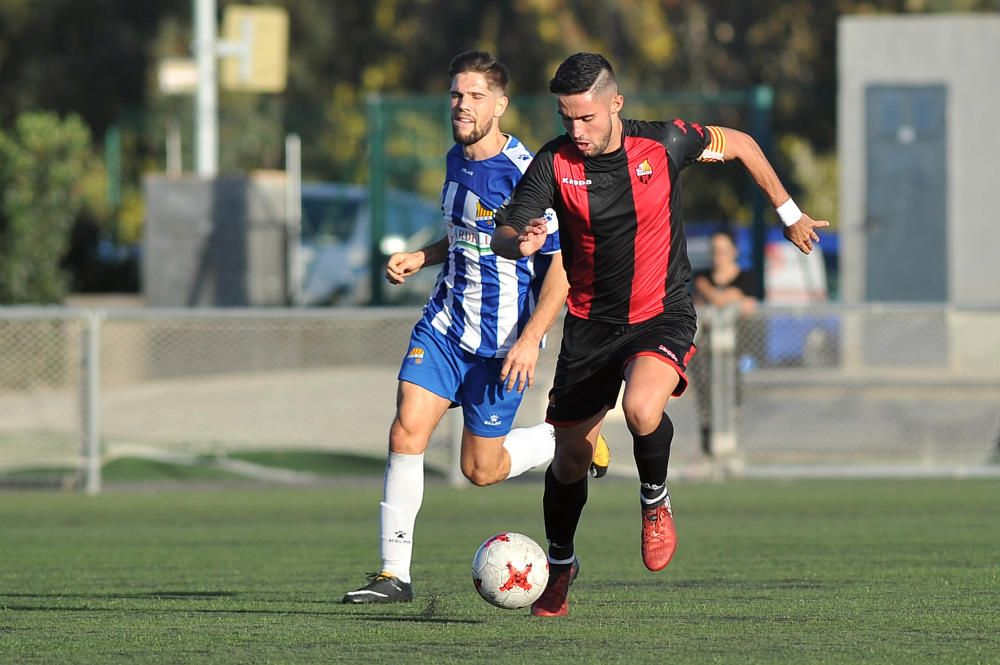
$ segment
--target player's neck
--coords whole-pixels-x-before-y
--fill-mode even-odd
[[[621,149],[623,142],[623,125],[619,116],[615,114],[612,118],[612,129],[609,143],[603,154],[609,154]]]
[[[474,161],[480,161],[492,158],[499,154],[508,141],[508,136],[495,129],[475,143],[463,146],[463,153],[465,158]]]

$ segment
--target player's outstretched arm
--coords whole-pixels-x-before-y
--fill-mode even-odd
[[[829,222],[824,220],[815,220],[799,210],[780,181],[776,173],[757,143],[752,137],[740,131],[722,127],[725,138],[724,160],[738,159],[744,166],[775,208],[785,225],[784,236],[805,254],[812,252],[812,243],[820,240],[815,229],[829,226]]]
[[[516,260],[533,254],[541,248],[548,235],[547,220],[543,217],[529,220],[524,229],[520,232],[510,226],[504,225],[498,225],[493,234],[491,242],[491,248],[495,254],[508,259]]]
[[[400,252],[392,254],[387,261],[385,277],[389,283],[395,285],[402,285],[407,278],[419,271],[422,267],[442,263],[447,255],[448,241],[446,237],[434,243],[414,252]]]
[[[534,372],[537,362],[541,339],[550,328],[565,304],[568,295],[569,287],[562,261],[562,253],[555,253],[542,283],[538,302],[522,333],[512,346],[505,359],[501,372],[501,377],[508,391],[516,388],[520,392],[534,384]]]

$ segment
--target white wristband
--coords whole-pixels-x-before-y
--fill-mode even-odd
[[[786,202],[777,207],[776,211],[785,226],[791,226],[798,222],[801,218],[803,216],[801,211],[795,203],[793,199],[789,198]]]

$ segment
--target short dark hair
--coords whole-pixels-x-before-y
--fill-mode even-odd
[[[732,226],[728,225],[720,225],[713,230],[710,237],[721,236],[727,237],[734,246],[738,246],[735,231]]]
[[[610,83],[616,83],[613,67],[605,57],[596,53],[581,52],[571,56],[561,63],[549,85],[550,93],[563,95],[584,93],[590,90],[599,82],[604,86]]]
[[[475,72],[483,74],[487,79],[491,87],[498,88],[505,91],[509,83],[510,76],[507,67],[489,53],[484,51],[470,50],[461,53],[454,57],[449,66],[448,75],[451,80],[460,73]]]

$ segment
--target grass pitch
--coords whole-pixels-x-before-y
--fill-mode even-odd
[[[417,526],[414,568],[415,602],[396,606],[346,606],[339,603],[344,592],[364,582],[363,573],[377,568],[379,481],[342,480],[329,487],[302,489],[199,489],[195,491],[111,492],[92,498],[69,493],[7,492],[0,494],[0,663],[609,663],[995,663],[1000,661],[1000,483],[992,480],[844,481],[677,483],[672,488],[680,542],[676,558],[662,574],[646,573],[639,556],[637,490],[633,482],[593,481],[577,542],[583,570],[571,593],[571,617],[544,620],[491,607],[477,597],[470,580],[470,559],[482,539],[500,530],[518,530],[542,541],[540,477],[490,488],[457,490],[430,483]]]

